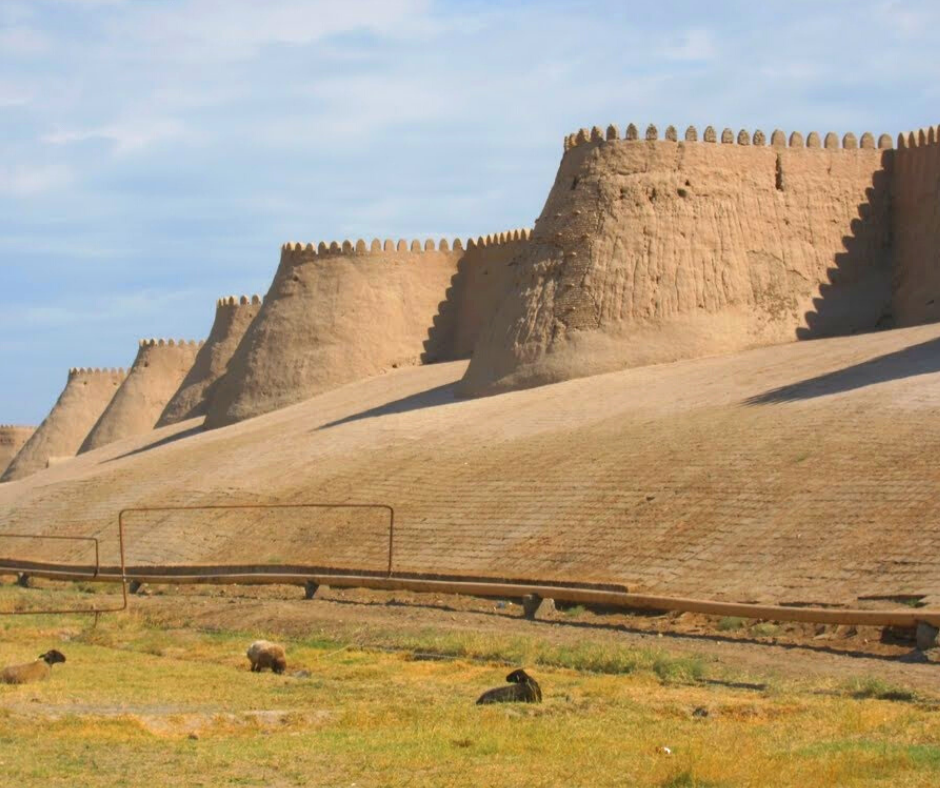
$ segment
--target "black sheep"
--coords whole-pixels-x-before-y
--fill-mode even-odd
[[[510,684],[508,686],[491,689],[481,695],[476,701],[477,705],[494,703],[513,702],[540,703],[542,699],[541,689],[538,683],[522,669],[516,669],[506,676],[506,681]]]

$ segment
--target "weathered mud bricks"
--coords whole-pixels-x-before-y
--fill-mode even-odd
[[[897,309],[901,320],[939,319],[940,266],[926,250],[938,248],[936,132],[903,135],[896,153],[882,135],[876,147],[872,133],[846,135],[772,131],[769,146],[762,131],[705,128],[702,138],[692,126],[681,141],[671,125],[663,140],[651,123],[643,139],[631,123],[624,139],[597,140],[580,134],[569,137],[556,180],[527,248],[514,260],[515,280],[477,344],[460,391],[472,396],[630,367],[807,338],[852,333],[890,324]],[[931,217],[898,218],[896,207],[914,202]],[[924,290],[929,278],[917,265],[934,272],[936,287]],[[906,280],[917,297],[901,298]],[[893,274],[903,283],[896,293],[891,290]],[[891,245],[898,227],[902,236]]]
[[[940,194],[940,147],[937,127],[915,133],[902,136],[893,158],[892,198],[894,218],[892,233],[895,263],[893,304],[895,321],[899,326],[940,321],[940,206],[937,199]]]

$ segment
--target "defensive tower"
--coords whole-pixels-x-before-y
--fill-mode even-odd
[[[81,445],[79,453],[87,452],[121,439],[145,433],[153,429],[158,418],[192,366],[202,342],[148,339],[140,341],[137,356],[126,378]]]
[[[220,379],[226,372],[228,364],[246,331],[260,310],[262,299],[257,295],[249,297],[244,295],[239,298],[231,296],[217,300],[215,318],[207,340],[200,349],[190,370],[158,420],[156,426],[161,427],[196,417],[205,415]]]
[[[0,425],[0,477],[2,475],[18,452],[36,430],[35,426]]]
[[[470,242],[385,240],[311,244],[289,243],[282,246],[280,265],[259,312],[230,361],[229,373],[220,380],[206,417],[206,427],[219,427],[290,405],[327,390],[397,367],[456,357],[458,337],[463,351],[471,346],[494,301],[490,294],[478,299],[468,295],[468,287],[483,295],[486,282],[457,277],[463,257],[470,268],[491,259],[500,259],[527,237],[526,231],[512,231]]]
[[[583,130],[566,138],[559,172],[527,249],[513,261],[514,279],[478,344],[461,388],[465,395],[485,394],[626,368],[806,338],[855,333],[893,325],[896,307],[906,323],[929,317],[921,301],[928,279],[917,266],[933,270],[933,290],[940,282],[935,259],[924,253],[940,230],[936,217],[936,143],[930,133],[917,136],[924,165],[904,164],[914,155],[906,138],[904,151],[893,151],[888,135],[808,134],[763,133],[687,129],[682,136],[670,126],[662,139],[652,124],[643,134],[631,123],[622,139],[617,128]],[[934,217],[931,222],[909,219],[901,192]],[[897,296],[912,290],[918,296],[896,298],[891,277],[902,282]]]
[[[67,384],[47,417],[32,435],[3,474],[2,481],[18,480],[46,468],[53,459],[74,457],[88,432],[103,412],[125,379],[124,369],[73,368],[69,370]]]

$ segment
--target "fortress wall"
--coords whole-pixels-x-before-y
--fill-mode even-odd
[[[465,251],[458,261],[457,270],[435,317],[425,345],[425,352],[422,359],[425,363],[469,358],[482,331],[494,314],[496,306],[507,288],[512,272],[512,261],[527,244],[531,231],[526,228],[468,240]]]
[[[0,476],[5,471],[16,455],[37,428],[33,426],[0,425]]]
[[[326,390],[400,366],[418,364],[441,300],[456,271],[463,248],[452,248],[448,242],[373,241],[370,246],[361,240],[354,243],[286,244],[282,249],[279,267],[258,314],[232,357],[228,373],[219,383],[205,421],[208,428],[226,425],[299,402]]]
[[[47,467],[53,459],[75,457],[85,437],[101,415],[125,379],[124,369],[106,369],[74,368],[69,371],[67,384],[49,414],[18,453],[4,473],[0,481],[9,481],[21,479]]]
[[[262,300],[259,295],[237,297],[233,296],[218,299],[215,318],[206,342],[200,349],[191,368],[159,418],[156,426],[161,427],[206,414],[210,402],[220,379],[226,372],[227,366],[246,331],[260,310]]]
[[[747,347],[873,329],[890,311],[890,140],[865,134],[862,138],[774,133],[769,139],[762,133],[722,131],[689,129],[682,137],[670,126],[663,140],[652,125],[642,136],[632,124],[622,140],[616,128],[585,130],[568,137],[556,180],[526,250],[514,261],[512,280],[476,349],[460,390],[469,396],[541,384],[635,366],[740,350]]]
[[[940,321],[940,138],[940,128],[931,128],[899,135],[892,186],[892,200],[894,220],[895,269],[893,287],[893,304],[895,317],[899,326]]]
[[[202,342],[148,339],[140,342],[137,356],[126,378],[82,443],[78,453],[84,453],[121,439],[149,432],[191,368]]]

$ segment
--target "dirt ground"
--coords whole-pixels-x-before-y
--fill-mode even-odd
[[[306,601],[300,588],[281,586],[212,586],[146,587],[130,600],[130,607],[149,617],[170,619],[203,629],[275,631],[289,637],[327,635],[349,637],[367,644],[383,633],[416,634],[432,629],[441,631],[513,634],[564,644],[589,641],[662,648],[669,651],[693,653],[753,676],[757,682],[768,677],[845,680],[857,677],[872,677],[940,697],[940,668],[914,648],[913,633],[889,631],[874,627],[827,626],[721,619],[693,614],[606,613],[578,608],[554,611],[537,621],[525,620],[518,601],[406,592],[385,592],[360,589],[319,589],[315,599]]]

